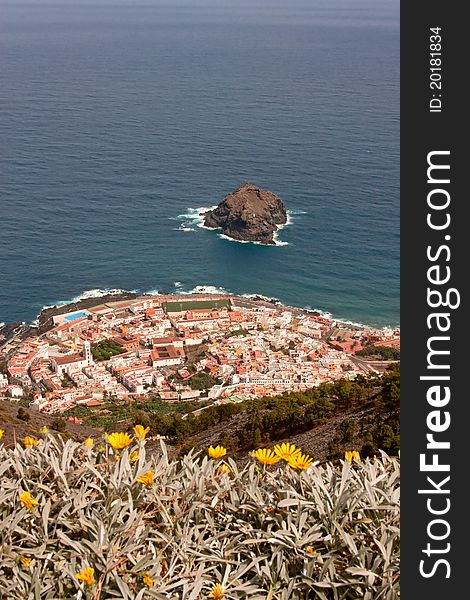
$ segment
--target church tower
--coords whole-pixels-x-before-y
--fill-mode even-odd
[[[91,351],[91,346],[89,341],[85,340],[83,343],[83,355],[89,366],[93,363],[93,357]]]

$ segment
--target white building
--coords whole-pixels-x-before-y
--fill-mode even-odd
[[[69,354],[69,355],[53,357],[51,362],[53,370],[61,376],[65,373],[69,374],[73,372],[79,371],[85,367],[89,364],[86,358],[81,355],[77,354]]]

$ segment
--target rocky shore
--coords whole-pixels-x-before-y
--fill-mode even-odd
[[[72,312],[76,310],[86,309],[109,302],[117,302],[123,300],[128,300],[136,298],[142,295],[134,292],[123,292],[121,293],[104,295],[86,298],[66,305],[59,305],[42,309],[37,319],[38,329],[39,333],[43,333],[53,326],[53,317],[64,313],[65,312]]]

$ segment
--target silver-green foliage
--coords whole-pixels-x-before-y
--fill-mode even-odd
[[[399,460],[385,456],[351,465],[346,461],[316,465],[299,474],[286,464],[262,471],[254,462],[240,469],[230,458],[225,461],[232,472],[220,472],[220,462],[191,452],[180,461],[168,461],[164,445],[161,457],[147,457],[142,442],[137,462],[129,462],[130,453],[138,446],[123,451],[118,461],[106,445],[94,450],[77,443],[47,436],[36,448],[0,449],[0,598],[31,599],[126,599],[195,600],[206,598],[215,582],[222,584],[225,599],[281,600],[334,599],[395,599],[399,597]],[[75,577],[84,567],[94,567],[94,585],[87,586]],[[19,495],[26,490],[40,503],[31,510],[23,506]],[[136,482],[138,476],[154,470],[154,484],[149,486]],[[154,580],[151,588],[144,583],[144,574]]]

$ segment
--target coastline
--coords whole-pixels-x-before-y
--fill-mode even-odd
[[[91,308],[98,305],[140,298],[157,298],[163,301],[172,301],[182,296],[186,299],[207,299],[217,297],[224,297],[246,301],[254,301],[260,305],[287,309],[296,313],[304,313],[329,319],[339,324],[355,328],[368,328],[380,330],[391,329],[399,329],[400,325],[388,324],[381,327],[366,323],[359,322],[337,317],[331,312],[315,308],[297,306],[293,306],[283,302],[279,298],[271,297],[256,293],[250,294],[238,294],[213,286],[205,286],[201,285],[187,291],[178,288],[174,291],[161,291],[153,290],[145,292],[119,290],[119,291],[87,296],[82,299],[68,302],[64,301],[51,306],[44,307],[32,322],[24,325],[35,328],[33,324],[37,323],[40,330],[44,329],[51,322],[53,317],[66,312]]]
[[[152,290],[141,293],[137,291],[117,290],[89,290],[84,292],[79,296],[69,301],[60,301],[56,304],[45,306],[30,323],[18,322],[4,323],[0,330],[0,335],[6,336],[15,331],[26,338],[31,334],[42,334],[53,326],[53,317],[64,313],[87,309],[103,304],[135,299],[154,297],[170,301],[183,295],[187,299],[223,297],[245,301],[255,301],[260,305],[283,308],[298,313],[310,314],[332,320],[338,324],[359,329],[369,328],[378,330],[395,329],[400,329],[400,324],[391,324],[380,326],[354,321],[339,317],[328,311],[314,308],[295,306],[284,303],[280,299],[255,293],[251,294],[238,294],[213,286],[205,286],[201,285],[187,291],[178,288],[173,292]],[[96,291],[96,295],[88,295],[91,291]]]

